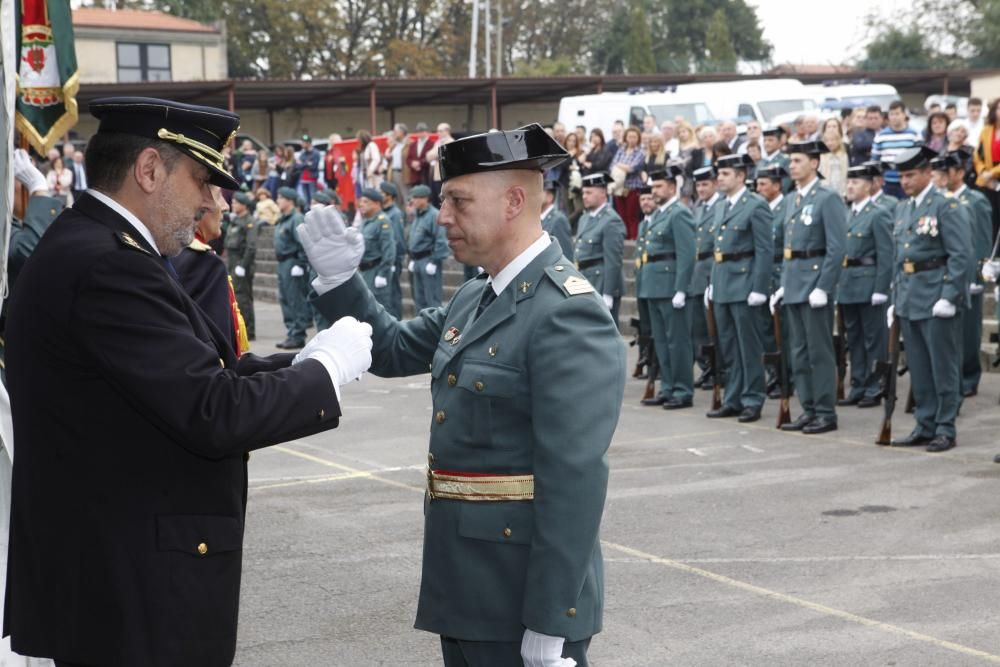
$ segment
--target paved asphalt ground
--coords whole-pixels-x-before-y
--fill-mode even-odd
[[[611,479],[602,532],[606,562],[605,626],[589,652],[595,667],[650,667],[660,665],[969,665],[1000,663],[1000,531],[997,522],[1000,499],[1000,466],[992,463],[1000,421],[1000,375],[985,375],[979,396],[966,401],[959,423],[958,448],[942,455],[873,445],[882,410],[840,409],[840,431],[817,437],[775,431],[775,402],[768,401],[761,421],[751,425],[704,418],[710,394],[699,391],[693,409],[671,413],[638,406],[643,382],[629,380],[620,423],[610,451]],[[423,475],[431,410],[428,376],[388,380],[368,376],[344,390],[344,417],[336,430],[252,454],[237,666],[439,666],[438,638],[413,629],[421,560]],[[269,353],[282,334],[277,306],[258,303],[258,352]],[[899,403],[895,434],[904,436],[913,425]],[[908,375],[900,381],[900,397],[905,397]]]

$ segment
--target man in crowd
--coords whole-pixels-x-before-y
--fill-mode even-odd
[[[416,136],[409,139],[406,156],[409,167],[409,173],[408,184],[411,188],[417,185],[429,185],[431,178],[431,173],[429,157],[436,152],[434,140],[430,139],[426,123],[420,122],[416,124]]]
[[[399,194],[396,186],[392,183],[384,181],[379,186],[382,193],[382,210],[390,223],[394,238],[395,255],[389,288],[390,292],[388,309],[397,319],[402,318],[402,304],[401,277],[403,262],[406,256],[407,246],[405,231],[404,215],[396,205],[396,200]]]
[[[370,364],[371,328],[348,320],[293,361],[292,354],[239,358],[183,288],[169,260],[192,240],[198,212],[216,209],[211,186],[236,188],[236,181],[222,167],[222,143],[238,126],[238,117],[223,110],[134,97],[93,100],[89,109],[101,121],[86,150],[90,190],[49,228],[21,275],[10,304],[7,366],[17,452],[13,475],[9,562],[3,632],[19,654],[55,658],[57,665],[230,665],[235,654],[246,495],[246,459],[251,450],[328,430],[339,423],[339,387],[359,375]]]
[[[670,158],[677,159],[680,154],[679,140],[676,134],[676,123],[671,120],[664,120],[660,127],[660,130],[663,137],[665,150]]]
[[[362,220],[362,236],[364,243],[364,253],[360,261],[358,272],[375,298],[387,311],[391,312],[391,284],[396,255],[396,235],[392,228],[392,223],[382,208],[385,195],[383,190],[367,188],[362,190],[356,204]]]
[[[409,167],[406,157],[409,141],[407,125],[400,123],[396,123],[392,130],[385,158],[388,165],[386,180],[396,186],[396,191],[401,203],[408,199],[408,175]]]
[[[277,204],[281,215],[275,227],[274,236],[274,251],[277,263],[279,301],[287,334],[286,339],[276,344],[279,349],[298,349],[304,347],[306,331],[311,325],[311,313],[307,302],[308,284],[307,270],[309,265],[297,233],[297,226],[303,222],[302,215],[297,206],[298,193],[292,187],[284,186],[278,190]]]
[[[764,146],[762,136],[762,129],[758,120],[749,120],[746,124],[746,137],[744,142],[737,148],[736,152],[741,155],[746,154],[750,145],[757,145],[760,149],[763,157]]]
[[[983,125],[982,111],[983,105],[982,99],[978,97],[972,97],[968,100],[967,107],[967,116],[966,120],[968,127],[968,143],[974,147],[978,147]]]
[[[731,152],[735,153],[745,142],[739,135],[736,123],[732,120],[725,120],[719,126],[719,140],[725,142]]]
[[[896,152],[894,165],[908,199],[898,207],[894,231],[895,263],[892,304],[888,312],[888,321],[899,318],[913,388],[915,428],[907,437],[892,441],[895,446],[925,446],[928,452],[947,451],[956,445],[955,421],[961,401],[961,309],[968,307],[967,293],[973,253],[968,223],[962,214],[960,202],[941,193],[932,184],[930,164],[936,153],[923,145]]]
[[[837,430],[836,401],[836,362],[832,337],[834,298],[842,267],[846,237],[846,208],[839,195],[820,183],[818,169],[821,154],[829,150],[823,142],[789,143],[790,173],[796,185],[786,212],[782,285],[771,299],[772,311],[783,300],[784,313],[789,322],[791,361],[795,387],[803,412],[794,422],[783,425],[781,429],[811,434]]]
[[[617,323],[623,284],[623,261],[626,230],[623,222],[608,200],[608,188],[610,181],[605,173],[595,173],[583,177],[582,195],[585,212],[580,218],[574,253],[577,267],[602,297],[612,315],[612,319]]]
[[[837,300],[843,320],[850,363],[850,389],[837,405],[867,408],[879,406],[882,390],[879,377],[875,371],[875,363],[887,359],[887,332],[884,322],[893,270],[893,212],[871,201],[872,181],[880,172],[873,166],[860,165],[848,168],[846,198],[851,207],[847,223],[846,252],[837,291]]]
[[[753,162],[746,156],[728,155],[719,158],[716,163],[718,188],[725,200],[718,205],[724,207],[715,215],[714,236],[714,264],[710,285],[705,294],[705,304],[712,300],[721,350],[727,373],[722,407],[706,413],[711,418],[737,417],[740,422],[758,421],[766,395],[760,322],[767,303],[767,291],[771,280],[773,244],[770,210],[763,199],[746,188],[747,171]]]
[[[640,297],[647,300],[654,346],[659,364],[661,384],[658,395],[642,401],[642,405],[661,406],[669,411],[693,406],[693,352],[691,338],[689,310],[686,306],[686,299],[696,256],[694,219],[690,209],[680,202],[678,179],[683,178],[683,167],[671,164],[664,169],[652,171],[649,175],[653,197],[658,207],[646,231],[642,257]]]
[[[872,148],[875,136],[882,128],[882,115],[881,108],[877,105],[871,105],[865,109],[864,126],[855,128],[851,134],[849,158],[851,166],[859,166],[871,159]]]
[[[298,193],[304,202],[309,202],[316,189],[321,172],[322,154],[312,146],[311,135],[305,134],[301,137],[302,149],[296,157],[296,164],[301,170],[298,183]],[[249,161],[251,165],[256,158],[252,152],[243,159]]]
[[[228,271],[231,276],[236,300],[246,325],[246,331],[250,341],[255,340],[255,325],[253,287],[257,238],[259,228],[249,209],[254,200],[248,192],[235,192],[231,205],[233,214],[225,233],[225,252],[228,265]]]
[[[603,582],[599,529],[608,479],[607,452],[620,412],[625,376],[625,352],[618,330],[593,286],[565,260],[560,249],[541,228],[542,170],[569,157],[538,125],[509,132],[496,131],[459,140],[441,150],[444,201],[439,217],[457,261],[485,267],[481,278],[462,285],[447,307],[423,310],[416,318],[402,323],[384,313],[355,273],[361,243],[330,208],[310,213],[305,234],[311,260],[318,270],[318,304],[332,319],[348,311],[373,324],[375,343],[373,373],[380,376],[405,376],[431,372],[432,411],[423,568],[416,627],[439,635],[445,667],[481,665],[540,667],[585,665],[589,640],[600,629]]]
[[[872,145],[871,159],[875,161],[893,163],[897,154],[922,142],[919,133],[908,126],[908,118],[905,105],[900,99],[890,103],[888,115],[889,124],[876,135]],[[897,198],[903,198],[905,194],[900,184],[899,172],[893,168],[885,170],[883,174],[884,182],[883,188],[886,193]]]
[[[73,173],[73,180],[72,189],[73,201],[76,201],[89,188],[86,176],[86,170],[84,162],[84,152],[74,150],[70,161],[66,162],[66,167],[70,169]]]
[[[445,228],[437,224],[438,210],[430,204],[431,191],[427,185],[415,185],[410,191],[413,220],[409,235],[409,249],[410,261],[408,268],[411,274],[412,292],[415,307],[418,312],[426,308],[436,308],[441,305],[443,297],[442,281],[443,277],[443,262],[450,256]]]
[[[574,252],[572,234],[569,221],[565,214],[557,208],[555,200],[558,189],[558,183],[548,179],[544,184],[543,207],[541,214],[542,229],[555,238],[566,257],[572,257]]]
[[[608,148],[612,155],[614,155],[620,147],[624,145],[625,123],[621,120],[615,120],[612,125],[612,135],[608,142]]]
[[[454,139],[451,134],[451,126],[447,123],[440,123],[437,127],[437,140],[433,150],[429,153],[428,158],[432,173],[431,180],[432,200],[432,204],[436,206],[440,206],[440,193],[442,185],[438,156],[440,148],[454,141]]]
[[[643,119],[641,130],[643,134],[648,135],[657,131],[657,119],[654,115],[646,114]]]
[[[717,193],[716,182],[716,173],[714,167],[708,166],[694,170],[693,177],[697,200],[693,210],[694,215],[696,255],[690,284],[687,291],[690,301],[692,330],[691,335],[695,359],[701,371],[701,375],[694,382],[695,387],[710,388],[713,383],[709,361],[702,350],[711,342],[708,333],[704,296],[709,284],[714,263],[714,228],[717,206],[722,206],[723,198]]]

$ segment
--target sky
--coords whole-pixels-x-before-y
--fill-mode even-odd
[[[789,63],[798,64],[840,64],[853,61],[863,55],[866,38],[870,32],[866,25],[866,17],[873,10],[884,16],[893,16],[895,7],[903,8],[913,3],[899,0],[884,0],[877,2],[870,0],[748,0],[748,4],[755,7],[766,38],[774,47],[773,60],[775,64]]]

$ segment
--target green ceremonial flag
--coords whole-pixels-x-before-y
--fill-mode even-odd
[[[16,50],[19,60],[17,83],[16,127],[40,155],[45,155],[65,132],[74,126],[78,119],[77,95],[79,82],[73,34],[72,17],[69,0],[18,0],[16,12]]]

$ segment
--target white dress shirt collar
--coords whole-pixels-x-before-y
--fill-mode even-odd
[[[797,190],[799,196],[805,198],[809,193],[814,186],[818,183],[819,179],[818,177],[814,177],[806,186],[802,187]]]
[[[151,233],[147,227],[130,211],[107,195],[93,189],[88,189],[86,192],[113,210],[124,218],[149,244],[159,255],[160,253]]]
[[[919,207],[923,202],[926,197],[929,193],[935,186],[932,180],[923,191],[918,195],[914,199],[914,206]]]
[[[601,212],[604,208],[608,206],[609,202],[606,202],[597,208],[588,212],[591,216],[596,218]]]
[[[676,195],[662,205],[658,207],[660,212],[664,211],[680,198]]]
[[[857,213],[863,210],[866,205],[871,201],[871,197],[867,197],[863,200],[852,204],[852,212]]]
[[[748,189],[744,186],[735,194],[727,198],[731,208],[736,205],[736,204],[746,191]]]
[[[706,207],[712,206],[720,197],[721,195],[716,191],[709,200],[704,201],[703,204]]]
[[[540,237],[494,276],[487,279],[498,297],[503,291],[517,276],[523,270],[537,257],[548,248],[553,239],[545,232]]]
[[[779,193],[777,197],[769,203],[769,207],[773,212],[777,207],[783,201],[784,195]]]
[[[967,185],[964,183],[960,186],[961,187],[952,193],[951,193],[953,197],[958,197],[967,189]]]
[[[555,207],[555,205],[553,204],[544,210],[541,215],[541,219],[543,220],[548,217]]]

